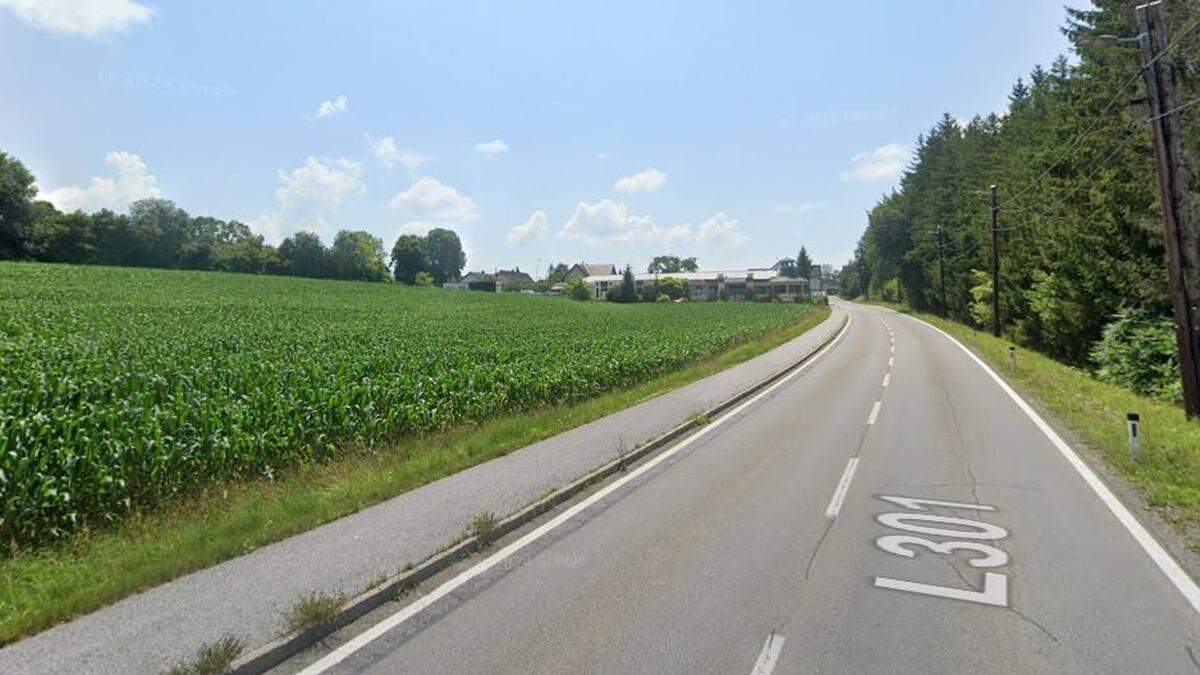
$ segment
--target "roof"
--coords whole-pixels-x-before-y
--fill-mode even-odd
[[[592,264],[581,262],[573,265],[571,269],[579,268],[583,270],[584,274],[589,277],[594,276],[612,275],[616,273],[616,265],[611,263],[599,264]]]
[[[532,278],[528,273],[518,270],[498,270],[495,275],[498,279],[507,278],[520,278],[533,280]]]

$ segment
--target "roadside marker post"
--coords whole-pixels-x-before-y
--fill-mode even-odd
[[[1015,371],[1016,365],[1016,349],[1014,346],[1010,346],[1008,351],[1010,370]]]
[[[1127,423],[1129,439],[1129,445],[1132,458],[1136,461],[1140,461],[1140,414],[1131,412],[1127,414]]]

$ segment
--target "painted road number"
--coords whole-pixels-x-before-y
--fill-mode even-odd
[[[1008,531],[999,526],[970,519],[928,513],[929,507],[938,507],[979,511],[994,511],[994,507],[986,505],[896,496],[879,496],[881,500],[921,513],[900,512],[880,514],[876,519],[883,525],[913,534],[889,534],[876,539],[876,545],[886,552],[906,558],[915,558],[915,548],[924,549],[936,554],[951,555],[959,551],[972,553],[967,563],[976,568],[996,568],[1008,563],[1008,553],[984,541],[995,541],[1008,537]],[[962,589],[876,576],[874,583],[877,587],[1004,607],[1008,606],[1007,575],[985,571],[982,590]],[[927,536],[947,538],[949,541],[934,541]]]

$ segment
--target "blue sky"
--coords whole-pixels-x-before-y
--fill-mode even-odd
[[[338,228],[367,229],[391,245],[398,233],[445,225],[461,233],[472,270],[587,260],[644,265],[656,253],[697,256],[706,269],[767,265],[805,245],[817,261],[841,264],[851,255],[871,204],[894,185],[914,139],[945,111],[963,119],[1002,109],[1015,78],[1067,51],[1061,2],[1026,0],[853,2],[407,2],[75,0],[0,0],[0,149],[22,159],[37,175],[42,195],[64,208],[126,208],[131,200],[156,194],[192,212],[248,222],[272,241],[302,229],[316,229],[328,243]]]

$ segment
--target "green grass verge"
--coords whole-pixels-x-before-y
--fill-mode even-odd
[[[1182,407],[1156,399],[1140,396],[1128,390],[1096,379],[1086,372],[1060,363],[1048,357],[965,325],[925,314],[909,312],[904,308],[884,303],[871,303],[906,312],[942,329],[971,349],[1078,440],[1139,491],[1148,504],[1172,524],[1193,551],[1200,552],[1200,423],[1187,421]],[[1129,452],[1126,419],[1127,412],[1138,412],[1141,418],[1141,461],[1133,461]],[[1009,346],[1017,346],[1016,369],[1009,368]]]
[[[811,329],[829,317],[829,307],[813,306],[797,322],[738,345],[703,361],[634,386],[570,405],[548,407],[458,427],[438,434],[414,437],[365,453],[354,453],[329,463],[286,473],[274,481],[212,487],[161,512],[131,520],[109,532],[83,535],[71,544],[52,549],[18,554],[0,561],[0,644],[4,644],[105,605],[136,592],[305,531],[436,480],[649,399],[757,356]]]

